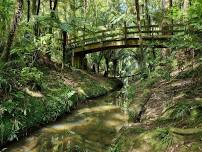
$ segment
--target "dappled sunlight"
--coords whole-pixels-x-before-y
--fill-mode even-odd
[[[184,66],[180,69],[177,69],[171,73],[171,76],[175,77],[181,73],[184,72],[188,72],[190,70],[196,69],[201,65],[199,63],[195,63],[191,62],[185,65],[182,65]]]
[[[117,130],[115,131],[119,131],[121,129],[122,125],[123,122],[121,122],[117,120],[106,120],[105,123],[106,126],[109,127],[113,127]]]
[[[84,108],[80,110],[78,110],[79,115],[80,114],[87,113],[93,113],[93,112],[97,113],[98,111],[98,113],[103,112],[107,112],[108,111],[109,112],[113,110],[117,110],[117,106],[111,105],[105,105],[101,106],[97,106],[92,108]]]
[[[186,94],[184,93],[182,93],[178,95],[172,98],[174,99],[172,100],[176,101],[185,97]]]
[[[33,152],[39,152],[42,150],[46,152],[51,151],[67,151],[68,146],[77,146],[82,147],[87,150],[101,152],[105,149],[111,144],[112,144],[113,140],[118,132],[122,127],[122,126],[128,122],[128,115],[121,110],[119,106],[114,105],[114,99],[111,94],[111,96],[104,97],[96,100],[92,100],[88,103],[84,105],[80,105],[78,110],[76,110],[70,115],[65,117],[58,121],[43,128],[24,140],[20,141],[17,145],[13,145],[9,151],[14,152],[22,152],[26,151]]]
[[[197,97],[197,98],[194,99],[197,101],[198,101],[202,102],[202,98]]]
[[[193,83],[193,80],[191,79],[186,79],[188,80],[183,80],[175,82],[170,85],[173,87],[184,87]]]
[[[69,86],[69,85],[74,87],[78,86],[78,83],[77,83],[71,79],[63,78],[64,82],[65,85]]]
[[[49,127],[43,129],[43,131],[48,132],[54,132],[54,130],[57,134],[58,131],[66,130],[70,130],[76,127],[83,126],[87,126],[91,124],[94,120],[94,118],[90,118],[88,117],[84,119],[79,121],[69,123],[63,122],[65,123],[56,124]]]
[[[77,90],[79,94],[86,95],[85,91],[80,87],[78,87]]]
[[[31,96],[34,97],[39,97],[37,98],[43,97],[43,94],[39,91],[35,91],[28,89],[30,88],[25,88],[25,92]]]

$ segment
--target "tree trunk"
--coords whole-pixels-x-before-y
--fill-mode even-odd
[[[31,21],[30,20],[30,0],[27,0],[27,22]]]
[[[35,16],[37,7],[36,4],[37,0],[32,0],[32,14],[34,14]]]
[[[63,49],[63,63],[65,64],[67,59],[66,58],[66,51],[67,37],[67,32],[65,31],[62,32],[63,36],[63,41],[62,45]]]
[[[187,12],[190,5],[190,1],[188,0],[184,0],[183,6],[184,14],[185,15],[187,15]]]
[[[52,4],[52,0],[48,1],[50,2],[50,11],[51,21],[51,25],[52,25],[52,20],[55,18],[55,11],[57,7],[58,0],[54,0],[53,6]],[[51,26],[50,26],[49,33],[52,34],[52,26]]]
[[[40,0],[33,0],[32,3],[32,14],[33,14],[37,16],[39,15],[41,2]],[[38,37],[40,35],[39,26],[39,24],[37,20],[36,23],[34,25],[34,32],[36,37]]]
[[[104,74],[104,77],[108,77],[109,71],[109,59],[107,58],[105,58],[106,70]]]
[[[97,65],[97,70],[99,74],[100,68],[100,64],[103,57],[103,55],[100,51],[99,55],[99,59]]]
[[[10,51],[13,43],[16,31],[17,28],[20,20],[22,16],[23,6],[23,0],[18,0],[17,3],[18,7],[13,19],[13,22],[12,22],[10,31],[8,37],[7,41],[6,46],[1,56],[1,59],[5,61],[8,61],[10,55]]]
[[[54,17],[55,19],[55,11],[57,7],[58,0],[53,0],[55,1],[49,0],[50,6],[50,15],[51,19],[50,23],[49,34],[53,34],[52,28]],[[46,53],[46,55],[50,61],[51,59],[51,52],[47,52],[49,53]],[[51,43],[51,38],[50,41]]]
[[[169,20],[165,18],[164,18],[161,23],[162,36],[163,35],[170,35],[173,33],[171,32],[169,31],[173,29],[172,27],[172,24],[173,20]],[[162,10],[164,15],[167,15],[168,11],[172,6],[173,2],[172,4],[172,0],[162,0]],[[170,55],[171,51],[169,48],[163,48],[161,52],[161,57],[164,58],[164,57],[166,58]]]
[[[36,14],[38,17],[39,14],[41,1],[39,0],[38,1],[37,10]]]
[[[189,8],[190,2],[189,0],[188,0],[184,0],[184,2],[183,7],[186,12],[188,8]]]
[[[113,72],[114,78],[116,75],[116,71],[118,63],[118,59],[114,59],[113,62]]]
[[[100,62],[97,66],[97,71],[99,75],[100,67]]]
[[[143,74],[145,66],[144,56],[144,52],[142,43],[142,39],[141,24],[140,15],[139,0],[135,0],[135,4],[136,14],[137,24],[139,35],[139,40],[140,48],[139,46],[142,61],[140,67],[141,65],[140,69],[141,67],[141,73]]]
[[[146,21],[147,25],[145,26],[147,26],[147,30],[151,31],[150,30],[151,20],[151,18],[149,14],[148,1],[149,0],[145,0],[145,9],[146,17]]]
[[[171,8],[173,3],[173,0],[162,0],[162,8],[163,14],[166,14],[169,8]]]

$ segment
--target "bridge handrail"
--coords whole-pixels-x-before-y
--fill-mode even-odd
[[[74,45],[80,46],[85,45],[90,43],[94,43],[103,41],[108,39],[117,37],[118,36],[124,38],[124,37],[126,38],[130,36],[131,35],[135,36],[134,35],[139,33],[138,28],[137,26],[126,26],[122,27],[118,27],[118,28],[102,30],[90,33],[84,33],[80,35],[76,38],[72,38],[68,40],[68,43],[70,47]],[[143,34],[150,33],[152,36],[161,33],[165,32],[165,31],[161,29],[159,25],[152,25],[148,26],[142,26],[142,30],[141,33]],[[169,26],[169,28],[172,27],[172,29],[166,30],[166,33],[176,33],[183,32],[184,30],[184,25],[182,24],[175,24],[171,26]]]

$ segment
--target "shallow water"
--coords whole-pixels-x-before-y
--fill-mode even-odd
[[[119,106],[124,100],[120,98],[118,90],[113,93],[104,97],[98,98],[100,99],[90,100],[86,105],[81,105],[72,113],[55,122],[52,124],[40,129],[24,139],[10,145],[6,151],[11,152],[53,152],[72,151],[76,152],[79,151],[98,152],[102,152],[106,151],[112,143],[122,126],[128,122],[128,117],[127,113],[122,110]]]

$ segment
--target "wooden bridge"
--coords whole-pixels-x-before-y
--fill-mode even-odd
[[[136,26],[128,26],[124,25],[124,27],[112,29],[108,29],[95,32],[91,32],[87,34],[87,32],[81,33],[77,38],[69,39],[68,42],[68,46],[67,51],[72,53],[73,58],[72,63],[75,67],[80,68],[83,66],[83,61],[85,57],[86,54],[94,52],[124,48],[133,48],[142,46],[145,47],[166,48],[165,42],[169,41],[175,33],[184,33],[185,30],[183,25],[178,24],[176,25],[168,26],[164,26],[163,28],[158,25],[144,26],[141,27],[141,33],[138,31],[138,27]],[[141,34],[141,38],[140,37]]]

